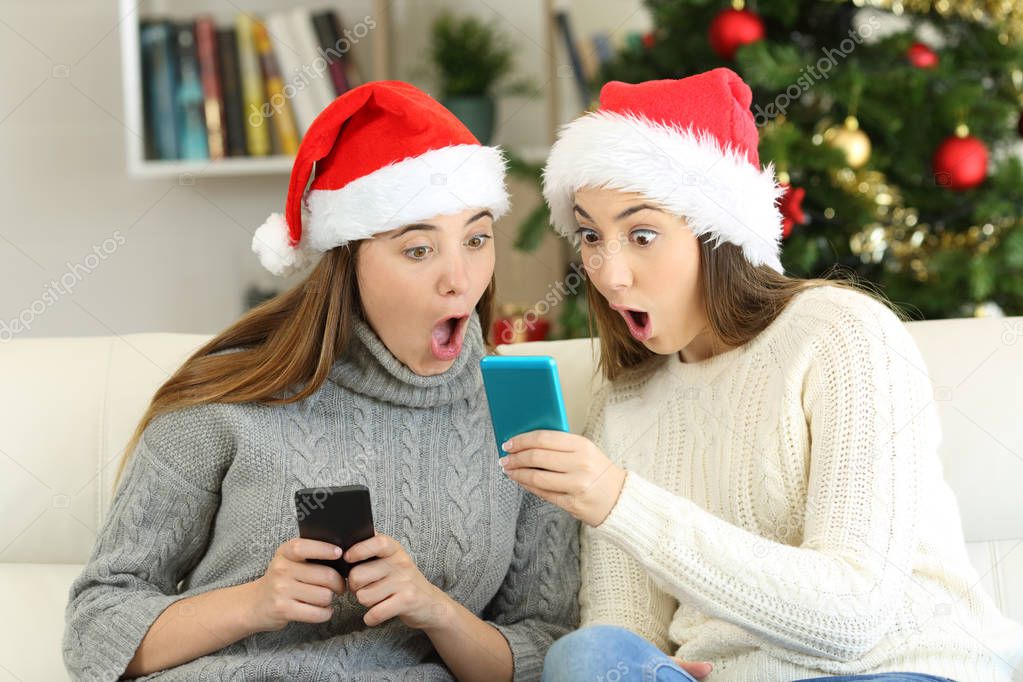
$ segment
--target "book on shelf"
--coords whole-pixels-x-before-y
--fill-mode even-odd
[[[145,159],[150,160],[198,160],[295,154],[302,135],[317,115],[338,96],[361,82],[338,12],[332,9],[316,10],[301,6],[257,16],[239,11],[230,23],[218,23],[207,13],[185,21],[155,16],[139,20],[139,38]]]
[[[318,104],[317,113],[330,104],[337,95],[329,71],[327,63],[320,53],[311,11],[306,6],[296,6],[287,11],[295,47],[303,67],[295,85],[302,84],[305,90],[312,91]],[[323,59],[323,70],[319,73],[308,73],[308,67],[317,63],[317,59]]]
[[[216,30],[211,17],[199,17],[195,23],[196,42],[200,68],[200,77],[202,86],[209,158],[218,159],[225,157],[224,133],[225,129],[223,101],[217,55]]]
[[[179,157],[183,159],[204,159],[209,157],[204,110],[204,97],[200,73],[194,24],[185,22],[175,24],[175,31],[179,80],[177,85],[175,121],[179,135]]]
[[[238,53],[235,28],[231,27],[217,28],[216,34],[224,107],[225,135],[226,152],[228,156],[244,156],[246,147],[245,138],[245,125],[242,119],[243,114]]]
[[[571,68],[581,107],[585,109],[589,107],[596,93],[592,92],[592,87],[599,79],[600,71],[606,63],[612,60],[615,50],[609,33],[605,31],[594,32],[587,38],[576,38],[569,12],[559,11],[554,14],[554,20],[563,43]]]
[[[267,13],[264,22],[270,45],[270,50],[278,65],[282,81],[282,94],[288,98],[300,134],[304,133],[322,108],[322,104],[318,99],[315,90],[302,81],[302,69],[303,61],[298,48],[298,40],[292,31],[291,22],[287,11],[276,11]],[[273,109],[278,107],[277,102],[272,102]],[[290,73],[292,78],[287,78]]]
[[[176,120],[177,62],[172,47],[172,27],[170,22],[157,22],[145,21],[140,23],[140,39],[141,63],[147,76],[143,81],[143,116],[146,127],[146,150],[155,158],[179,158],[178,129]]]
[[[253,20],[253,36],[256,52],[260,60],[261,71],[266,88],[266,95],[268,102],[264,105],[265,113],[260,114],[264,120],[269,119],[273,124],[270,130],[273,147],[286,154],[293,154],[297,151],[299,136],[292,105],[285,95],[284,83],[266,26],[261,20]]]
[[[346,70],[344,51],[340,49],[334,44],[340,34],[336,32],[336,25],[334,21],[335,13],[328,11],[324,11],[311,15],[316,34],[317,40],[327,62],[334,88],[338,92],[343,92],[353,87],[349,82]]]
[[[241,93],[243,108],[243,116],[247,155],[252,156],[265,156],[271,154],[271,141],[268,126],[264,125],[260,112],[266,99],[266,91],[260,65],[253,38],[253,20],[249,14],[239,13],[236,18],[236,37],[241,77]]]
[[[581,105],[584,110],[590,103],[589,84],[579,46],[574,37],[574,33],[568,13],[564,11],[555,12],[554,17],[566,49],[568,56]]]

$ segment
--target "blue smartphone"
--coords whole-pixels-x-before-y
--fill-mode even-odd
[[[543,429],[568,432],[569,428],[555,360],[549,356],[507,356],[491,355],[481,359],[480,364],[499,456],[507,455],[499,446],[510,438],[526,432]]]

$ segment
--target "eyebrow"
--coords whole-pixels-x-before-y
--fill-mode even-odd
[[[663,212],[663,210],[653,204],[645,203],[636,205],[623,210],[612,219],[616,222],[620,221],[642,210],[651,210]],[[594,220],[577,204],[572,208],[584,218],[591,221]]]
[[[414,223],[403,227],[403,228],[389,239],[396,239],[413,230],[425,230],[429,231],[437,229],[436,226],[426,223]],[[489,217],[493,218],[492,212],[485,209],[476,214],[466,221],[465,227],[484,217]]]

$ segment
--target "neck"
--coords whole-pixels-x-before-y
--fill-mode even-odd
[[[705,360],[731,348],[718,339],[709,326],[694,337],[689,344],[678,352],[681,361],[687,363],[693,363]]]

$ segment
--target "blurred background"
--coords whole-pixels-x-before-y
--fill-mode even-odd
[[[0,222],[0,343],[18,337],[110,335],[154,331],[214,334],[246,310],[301,280],[302,272],[281,280],[263,271],[251,249],[252,234],[271,212],[282,211],[295,147],[314,116],[337,95],[369,79],[400,79],[412,82],[447,104],[485,143],[502,145],[512,158],[512,212],[497,224],[499,318],[494,331],[507,341],[588,335],[580,270],[568,245],[553,237],[538,190],[540,169],[557,128],[593,105],[603,82],[682,77],[722,65],[736,70],[753,88],[762,164],[772,163],[788,189],[781,203],[786,226],[782,258],[788,272],[805,277],[841,273],[872,282],[914,318],[1023,315],[1023,2],[920,0],[722,2],[709,0],[602,1],[592,0],[351,0],[307,3],[296,0],[48,0],[34,3],[0,0],[0,196],[13,212]]]

